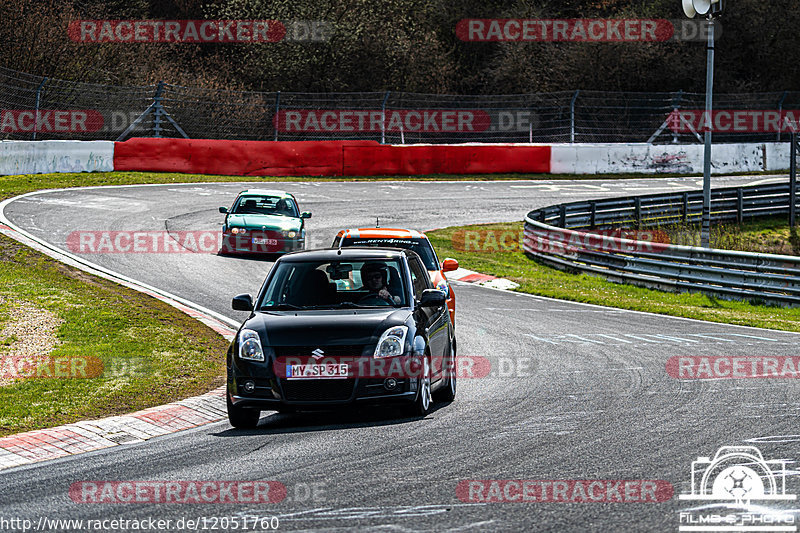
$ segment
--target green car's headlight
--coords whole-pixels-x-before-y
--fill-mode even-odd
[[[235,227],[230,229],[231,233],[235,235],[240,234],[246,234],[247,232],[248,231],[244,228]]]

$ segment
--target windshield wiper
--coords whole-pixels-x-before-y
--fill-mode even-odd
[[[285,303],[269,306],[264,306],[258,309],[261,311],[269,311],[290,310],[300,310],[308,308],[304,306],[298,306],[293,304]]]

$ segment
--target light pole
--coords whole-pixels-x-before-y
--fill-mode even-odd
[[[705,112],[704,155],[703,200],[701,227],[701,247],[709,248],[710,238],[711,181],[710,177],[711,169],[711,131],[713,123],[712,107],[714,57],[714,17],[722,12],[723,5],[721,0],[682,0],[682,6],[686,15],[691,18],[698,14],[706,16],[708,21],[707,59]]]

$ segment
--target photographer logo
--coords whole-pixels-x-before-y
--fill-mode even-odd
[[[765,460],[760,450],[753,446],[722,446],[713,458],[699,457],[691,464],[691,494],[679,494],[679,500],[703,502],[698,507],[680,512],[680,531],[797,531],[795,518],[792,514],[769,506],[771,502],[795,500],[797,495],[786,493],[787,460],[777,459]],[[759,502],[759,506],[750,506],[753,501]]]

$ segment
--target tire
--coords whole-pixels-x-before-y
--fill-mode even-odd
[[[260,417],[260,410],[257,409],[237,407],[233,405],[229,397],[227,397],[227,411],[229,422],[234,428],[245,429],[252,429],[257,427]]]
[[[423,361],[423,374],[418,380],[418,388],[417,395],[413,403],[409,409],[409,412],[412,416],[423,417],[430,413],[433,403],[433,399],[431,393],[431,373],[429,357],[426,355]]]
[[[450,374],[447,380],[447,385],[441,389],[437,390],[435,397],[437,401],[447,402],[451,402],[455,399],[457,382],[456,375],[456,367],[455,352],[451,342],[450,349],[450,355],[448,363],[450,364],[449,374]]]

